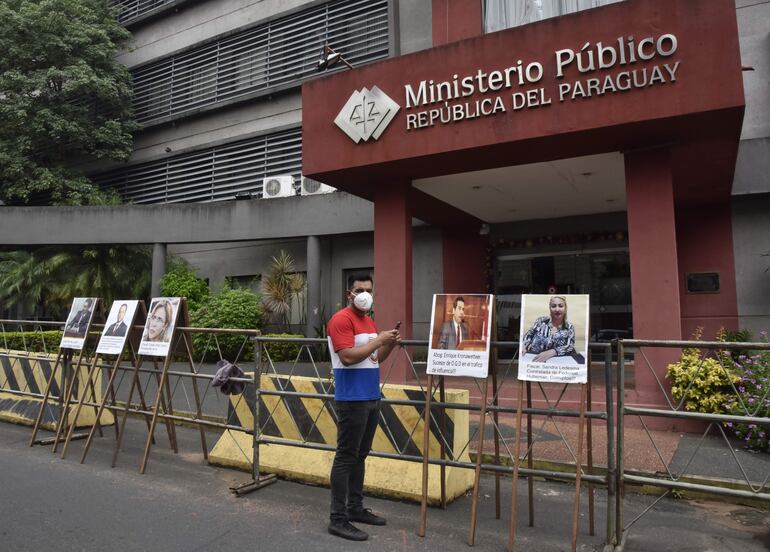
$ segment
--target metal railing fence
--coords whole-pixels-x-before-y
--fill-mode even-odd
[[[745,360],[747,351],[770,353],[770,342],[740,342],[624,339],[617,341],[617,462],[616,473],[619,498],[615,505],[615,536],[607,542],[614,544],[616,552],[622,552],[626,547],[631,527],[664,498],[676,492],[695,492],[716,497],[730,497],[736,499],[749,499],[770,504],[770,458],[766,458],[752,477],[725,429],[735,424],[743,424],[748,427],[763,428],[770,434],[770,355],[766,355],[763,362],[756,365],[756,377],[763,379],[758,382],[761,395],[758,401],[750,396],[744,400],[746,389],[739,384],[740,360]],[[676,420],[702,432],[699,440],[692,451],[681,460],[678,467],[673,465],[675,457],[667,461],[650,427],[650,420]],[[649,440],[651,451],[664,468],[654,473],[638,473],[625,467],[626,420],[635,416]],[[710,434],[714,434],[729,452],[729,457],[734,463],[720,465],[718,469],[724,476],[730,468],[736,469],[742,481],[726,481],[721,477],[707,475],[694,482],[688,473]],[[659,396],[657,402],[662,407],[642,407],[627,405],[625,395],[625,360],[628,353],[635,355],[635,376],[649,372]],[[649,506],[627,523],[624,518],[624,495],[627,484],[659,488],[663,491]],[[706,399],[697,385],[705,380],[722,382],[723,392],[716,383],[709,394],[720,392],[728,395],[723,404],[733,404],[738,413],[705,412]],[[669,351],[661,363],[667,367],[667,378],[671,367],[688,353],[691,365],[689,375],[668,386],[661,378],[660,357],[657,370],[650,350],[659,355],[661,351]],[[700,427],[692,427],[693,422],[698,422]],[[710,458],[711,462],[718,462],[718,458]]]
[[[631,527],[670,493],[683,491],[770,503],[770,473],[757,475],[742,464],[726,429],[726,424],[752,425],[770,429],[770,419],[761,406],[770,403],[768,384],[758,406],[745,401],[737,412],[718,413],[684,410],[695,383],[680,387],[677,397],[672,396],[659,362],[676,362],[684,351],[699,350],[702,365],[730,376],[728,388],[739,402],[743,396],[734,379],[735,369],[729,362],[748,350],[770,354],[770,344],[682,341],[620,340],[613,343],[592,343],[589,350],[600,360],[595,371],[604,375],[602,404],[590,404],[585,415],[588,427],[588,460],[578,459],[558,425],[555,430],[571,455],[562,472],[550,466],[535,467],[533,449],[546,424],[560,418],[575,420],[579,410],[560,405],[567,389],[556,385],[540,386],[536,405],[531,394],[522,414],[542,420],[539,431],[528,424],[526,451],[515,459],[501,417],[513,417],[518,409],[500,403],[513,400],[518,342],[493,342],[490,372],[493,386],[485,409],[491,420],[496,455],[491,459],[484,449],[485,436],[471,426],[467,442],[457,446],[443,430],[442,418],[452,411],[466,411],[478,417],[482,410],[480,381],[470,378],[451,378],[451,386],[466,389],[472,398],[467,404],[444,399],[442,386],[439,400],[431,400],[431,428],[441,446],[441,457],[430,457],[428,463],[442,467],[475,469],[475,463],[461,458],[476,445],[476,454],[482,454],[481,471],[497,475],[512,474],[516,460],[520,463],[519,473],[528,478],[528,486],[536,477],[574,482],[577,473],[567,467],[581,465],[581,478],[592,486],[607,490],[606,550],[624,551]],[[260,487],[264,480],[260,458],[261,445],[279,445],[334,452],[334,444],[312,438],[320,410],[296,439],[274,434],[268,429],[277,409],[266,407],[268,400],[285,405],[298,400],[320,401],[335,420],[333,374],[327,362],[319,361],[328,343],[323,339],[270,337],[253,330],[178,327],[171,349],[171,362],[160,370],[157,361],[140,358],[129,339],[124,362],[93,361],[97,369],[104,370],[108,388],[118,390],[134,378],[140,389],[157,395],[155,407],[142,396],[138,403],[115,390],[110,401],[105,389],[101,398],[81,399],[80,407],[108,409],[117,415],[131,414],[144,419],[151,430],[155,419],[165,423],[172,447],[177,447],[172,425],[181,422],[200,429],[204,457],[209,453],[203,429],[241,432],[251,436],[251,450],[242,450],[244,458],[251,458],[251,481],[235,492],[246,492]],[[417,391],[406,399],[383,398],[383,407],[410,407],[416,409],[418,422],[399,434],[383,416],[379,426],[391,442],[393,451],[374,450],[370,456],[422,464],[424,451],[412,445],[425,409],[427,394],[435,395],[440,389],[426,389],[424,364],[413,359],[426,356],[427,341],[406,340],[381,366],[383,390],[390,382],[395,367]],[[0,392],[40,400],[44,394],[28,389],[11,389],[8,371],[14,362],[50,355],[57,347],[43,332],[62,327],[63,323],[0,319]],[[725,486],[724,481],[704,477],[694,480],[688,472],[708,434],[714,434],[726,444],[743,480],[741,485]],[[699,422],[705,429],[694,452],[676,468],[664,456],[648,420],[667,420],[679,423]],[[229,397],[211,391],[212,361],[230,355],[228,359],[253,375],[235,380],[245,385],[245,392],[232,403]],[[660,459],[664,468],[654,473],[628,469],[624,455],[631,417],[650,440],[645,453]],[[662,397],[659,408],[627,404],[626,374],[631,354],[636,380],[648,370]],[[626,523],[625,490],[631,486],[654,487],[663,491],[645,510]],[[606,434],[606,465],[595,471],[590,455],[592,449],[591,422],[603,423]],[[304,374],[318,384],[314,392],[298,390],[290,384]],[[94,324],[84,354],[91,360],[100,326]],[[253,414],[247,425],[232,414],[243,406]],[[293,347],[291,356],[278,361],[276,345]],[[9,347],[10,332],[18,332],[15,343],[22,343],[21,351]],[[275,379],[273,389],[263,386],[263,375]],[[668,358],[647,352],[669,350]],[[184,395],[186,410],[178,408],[180,395]],[[152,429],[142,465],[147,462]],[[588,492],[593,511],[593,488]],[[63,396],[50,397],[61,404]]]

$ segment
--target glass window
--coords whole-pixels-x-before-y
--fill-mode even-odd
[[[590,295],[591,341],[608,341],[617,337],[632,338],[632,321],[630,267],[629,256],[627,250],[608,250],[603,252],[569,253],[550,255],[525,256],[501,255],[497,261],[495,287],[497,306],[498,339],[504,341],[518,341],[520,332],[521,294],[538,294],[557,293]]]
[[[228,279],[234,288],[242,289],[246,289],[258,294],[260,293],[261,279],[261,274],[251,275],[229,276]]]
[[[618,2],[625,0],[483,0],[484,31],[488,33],[522,25],[532,22]]]

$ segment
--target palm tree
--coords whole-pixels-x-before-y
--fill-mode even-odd
[[[291,319],[292,303],[295,298],[299,299],[304,292],[306,284],[304,276],[296,272],[293,258],[288,252],[281,250],[277,256],[272,257],[272,262],[266,276],[262,279],[261,286],[262,301],[266,311],[274,316],[279,324],[283,325],[288,329]],[[303,304],[300,300],[300,309]]]
[[[290,284],[294,298],[299,309],[299,323],[304,325],[306,321],[306,302],[304,299],[304,295],[307,285],[305,276],[300,273],[293,273]]]
[[[68,255],[60,252],[39,250],[34,252],[18,250],[0,253],[0,303],[8,309],[16,307],[26,314],[34,315],[40,306],[44,312],[49,307],[54,293],[56,277],[62,266],[67,265]]]
[[[62,317],[74,296],[100,297],[108,306],[115,299],[139,297],[146,297],[149,291],[151,256],[148,248],[122,245],[96,245],[84,248],[49,246],[30,251],[23,250],[0,252],[0,304],[7,308],[18,307],[27,311],[23,314],[43,314],[54,317]]]
[[[149,295],[151,267],[151,254],[147,247],[116,245],[99,245],[72,252],[71,257],[71,264],[67,267],[70,277],[64,280],[57,290],[57,295],[64,300],[77,296],[86,296],[99,297],[104,301],[103,305],[108,306],[116,299],[143,298]]]

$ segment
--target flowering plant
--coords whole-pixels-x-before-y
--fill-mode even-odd
[[[678,362],[668,365],[666,377],[671,381],[671,394],[674,399],[682,402],[685,410],[694,412],[711,413],[725,413],[726,405],[730,399],[731,383],[736,381],[737,377],[731,369],[732,364],[726,356],[720,351],[713,356],[708,356],[699,349],[695,348],[683,349],[681,358]],[[698,342],[702,335],[702,328],[698,327],[692,339]],[[721,330],[717,338],[724,342],[724,334]]]
[[[728,413],[736,415],[770,418],[770,351],[750,351],[740,354],[732,353],[732,361],[738,378],[735,384],[737,395],[733,395],[726,403],[726,409]],[[756,424],[736,423],[727,422],[726,426],[732,430],[737,438],[741,439],[749,449],[770,452],[770,427]],[[768,343],[767,332],[762,332],[762,341]]]

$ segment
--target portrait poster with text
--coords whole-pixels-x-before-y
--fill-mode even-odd
[[[70,311],[66,320],[60,348],[65,348],[77,350],[82,350],[88,329],[90,325],[97,302],[97,298],[74,298]]]
[[[138,354],[164,357],[168,355],[171,340],[180,303],[180,297],[169,297],[152,299],[143,331]]]
[[[586,383],[588,371],[589,295],[568,294],[555,295],[522,295],[518,380],[563,383]]]
[[[433,300],[427,368],[427,374],[447,376],[467,376],[485,379],[488,375],[490,343],[493,333],[492,328],[493,295],[463,294],[435,294]]]
[[[121,354],[130,329],[132,325],[139,301],[135,300],[117,300],[113,302],[96,350],[97,354]]]

